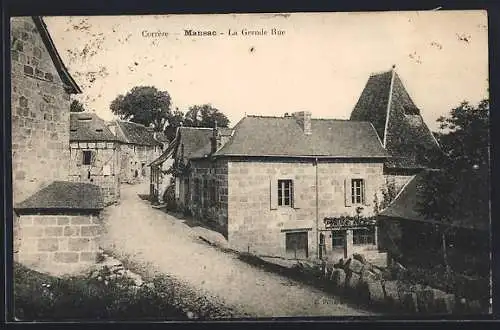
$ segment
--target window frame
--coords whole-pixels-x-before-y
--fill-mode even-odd
[[[359,228],[353,229],[352,233],[352,237],[353,245],[358,246],[369,246],[376,245],[376,231],[375,226],[368,226],[370,227],[363,228]],[[358,234],[361,232],[363,234]]]
[[[366,187],[365,179],[361,178],[355,178],[351,179],[351,203],[354,205],[364,204],[365,202],[365,185]],[[359,187],[358,185],[359,182]]]
[[[280,207],[288,207],[293,208],[294,202],[294,193],[293,180],[291,179],[278,179],[277,186],[278,184],[277,191],[277,206]]]
[[[332,248],[333,250],[344,249],[346,244],[347,234],[347,230],[332,230],[331,235],[332,235],[331,240]],[[342,245],[340,245],[334,244],[335,240],[336,239],[335,234],[342,234]],[[339,237],[338,237],[336,238],[341,238]]]

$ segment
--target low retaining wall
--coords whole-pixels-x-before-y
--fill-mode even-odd
[[[448,314],[483,314],[488,313],[488,308],[484,305],[488,302],[467,299],[426,285],[412,284],[397,280],[391,280],[389,270],[377,267],[365,260],[361,255],[330,267],[324,265],[316,275],[335,291],[367,305],[372,305],[385,309],[399,312],[443,315]]]
[[[96,263],[98,252],[98,241],[103,229],[102,222],[98,214],[46,215],[21,215],[16,218],[15,230],[16,250],[15,260],[31,268],[55,275],[61,275],[74,273]]]

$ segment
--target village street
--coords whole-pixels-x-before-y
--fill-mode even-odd
[[[137,194],[146,194],[149,188],[147,184],[122,185],[120,205],[108,207],[105,212],[105,220],[107,232],[103,240],[103,247],[130,259],[135,263],[145,265],[161,273],[170,275],[186,283],[202,295],[216,296],[230,306],[234,306],[255,317],[328,316],[342,316],[371,315],[373,314],[341,303],[331,296],[319,290],[279,275],[271,273],[245,263],[232,254],[224,252],[207,244],[198,238],[196,230],[179,219],[151,207],[150,203],[140,198]]]

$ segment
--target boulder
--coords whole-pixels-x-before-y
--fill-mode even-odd
[[[468,307],[467,309],[470,314],[478,314],[482,313],[482,307],[479,301],[477,300],[470,300],[472,301],[468,301],[467,307]]]
[[[354,253],[352,257],[354,259],[352,260],[357,260],[363,264],[367,264],[367,260],[365,256],[361,254],[357,253]]]
[[[370,303],[373,304],[381,304],[383,303],[385,298],[384,291],[383,287],[381,282],[377,280],[373,281],[370,281],[366,282],[365,281],[363,286],[367,291],[367,295]]]
[[[360,275],[357,274],[353,272],[350,275],[347,279],[346,284],[347,288],[351,290],[355,290],[358,288],[360,281]]]
[[[363,263],[355,259],[350,259],[349,264],[348,262],[347,268],[353,273],[360,274],[363,268]]]
[[[418,308],[420,312],[425,313],[431,313],[435,312],[436,308],[435,307],[435,289],[429,288],[424,288],[424,289],[416,291]]]
[[[361,273],[361,279],[363,282],[376,281],[381,279],[374,273],[371,270],[367,269],[364,268]]]
[[[338,287],[342,288],[345,286],[346,280],[346,274],[344,270],[343,269],[335,268],[332,272],[331,279],[334,284]]]
[[[398,304],[400,300],[399,293],[398,282],[396,281],[384,281],[383,286],[385,294],[385,298],[390,304],[394,305]]]
[[[401,298],[402,307],[407,310],[415,313],[419,312],[419,310],[417,300],[417,295],[415,292],[407,291],[406,291],[401,293]]]
[[[455,299],[455,295],[451,294],[445,294],[442,296],[437,298],[436,301],[436,310],[438,313],[449,314],[454,313],[455,309],[456,302]]]

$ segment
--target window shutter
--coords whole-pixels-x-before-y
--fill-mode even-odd
[[[91,165],[95,165],[96,157],[96,153],[95,151],[91,151]]]
[[[77,164],[79,165],[83,165],[83,157],[84,151],[82,151],[80,150],[77,154]]]
[[[273,210],[277,209],[278,203],[277,180],[273,177],[271,177],[270,182],[270,209]]]
[[[372,196],[367,194],[371,191],[369,188],[368,183],[368,179],[367,181],[365,177],[363,180],[363,186],[364,192],[363,190],[364,199],[364,203],[362,203],[366,206],[370,206],[371,204]]]
[[[304,189],[302,182],[295,177],[292,184],[292,189],[293,195],[292,194],[293,201],[293,205],[292,203],[293,208],[298,209],[303,208],[303,197],[302,199],[303,187]]]
[[[344,181],[344,186],[345,202],[345,206],[350,207],[352,204],[352,193],[351,180],[350,178],[346,178]]]

